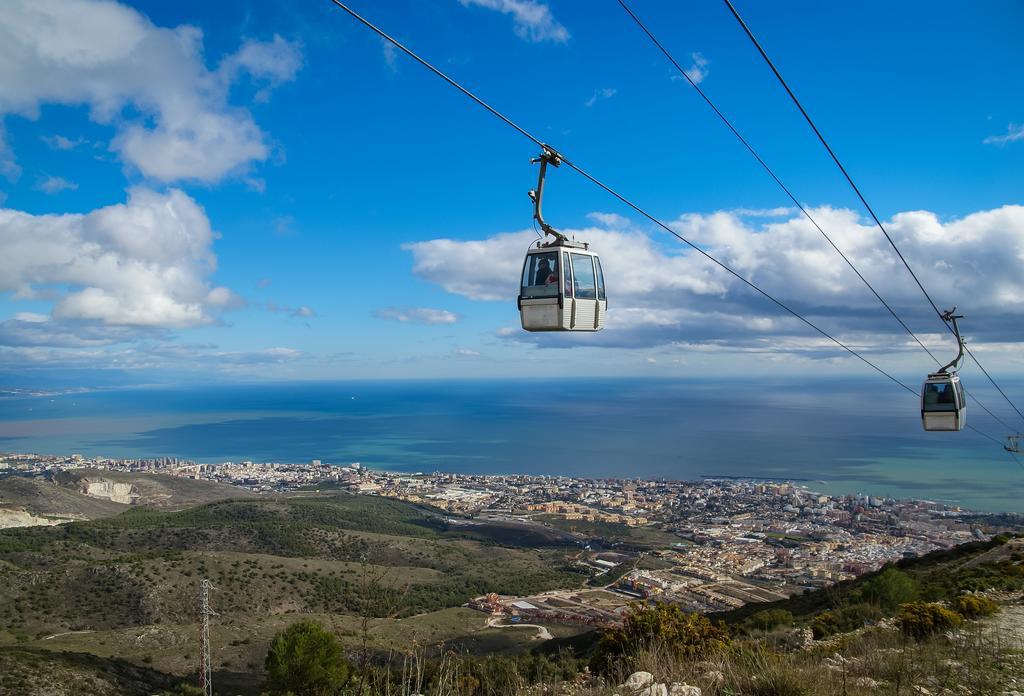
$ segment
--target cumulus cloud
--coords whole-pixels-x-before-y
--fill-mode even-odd
[[[615,213],[595,212],[591,212],[586,215],[586,217],[604,227],[619,228],[624,228],[628,227],[630,223],[628,219],[621,215]]]
[[[785,207],[776,207],[772,208],[736,208],[728,211],[735,215],[742,217],[779,217],[792,215],[797,212],[797,208]]]
[[[568,41],[570,35],[567,29],[556,20],[546,4],[532,0],[459,0],[462,5],[467,7],[472,6],[482,7],[512,16],[514,33],[522,39],[533,42],[551,41],[561,43]]]
[[[134,327],[108,326],[98,325],[93,323],[70,320],[56,320],[46,315],[25,312],[16,314],[14,318],[0,322],[0,346],[92,347],[113,345],[117,343],[134,342],[148,336],[161,335],[161,330],[141,331]]]
[[[249,39],[244,42],[237,52],[224,59],[219,70],[221,79],[230,83],[242,72],[246,72],[254,78],[267,81],[273,87],[293,80],[302,65],[302,53],[297,45],[284,39],[276,34],[271,41],[265,42]]]
[[[427,308],[405,308],[387,307],[376,310],[373,315],[377,318],[407,323],[414,323],[430,325],[453,324],[458,321],[458,315],[446,310]]]
[[[588,241],[601,255],[610,301],[607,330],[587,339],[588,345],[641,346],[680,343],[754,351],[801,348],[813,353],[836,352],[808,327],[690,249],[665,236],[652,238],[620,220],[598,218],[604,226],[566,232]],[[910,350],[916,346],[805,218],[794,215],[779,220],[725,211],[706,215],[684,214],[671,224],[682,235],[820,325],[863,349]],[[937,301],[947,307],[956,304],[971,318],[964,324],[969,336],[982,340],[1013,343],[1024,340],[1024,206],[1007,206],[946,221],[927,211],[903,212],[886,222],[887,228]],[[453,293],[475,300],[505,301],[514,307],[523,255],[536,234],[526,230],[470,241],[439,239],[405,245],[413,256],[413,273]],[[932,346],[947,346],[948,338],[878,230],[849,209],[813,208],[814,217],[888,301]],[[529,335],[513,330],[508,337],[550,345],[571,345],[560,337]]]
[[[54,176],[49,176],[40,180],[36,187],[39,190],[50,195],[54,195],[66,190],[77,190],[78,184],[62,177]]]
[[[230,86],[244,72],[268,87],[292,79],[302,62],[298,47],[276,36],[269,42],[248,40],[215,70],[208,69],[203,58],[202,31],[186,24],[172,29],[155,26],[139,12],[115,2],[92,0],[53,0],[44,4],[27,0],[11,0],[0,17],[0,115],[15,114],[36,118],[43,103],[89,105],[91,119],[118,129],[111,147],[143,175],[160,181],[193,180],[213,182],[269,156],[265,138],[247,110],[228,104]],[[16,165],[0,144],[0,173],[16,173]]]
[[[80,320],[111,326],[178,328],[214,323],[214,312],[238,306],[242,300],[226,288],[212,286],[209,279],[217,264],[211,247],[216,235],[200,205],[179,189],[161,193],[139,187],[130,192],[127,203],[101,208],[86,214],[38,215],[0,208],[0,291],[13,291],[16,298],[52,298],[54,319],[62,321]]]
[[[984,144],[1004,145],[1008,143],[1024,140],[1024,124],[1017,124],[1011,123],[1008,127],[1006,134],[986,137],[983,141]]]

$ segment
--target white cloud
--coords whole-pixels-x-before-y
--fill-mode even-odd
[[[387,307],[376,310],[373,315],[377,318],[405,323],[414,323],[431,325],[452,324],[458,322],[458,315],[450,311],[430,308],[405,308]]]
[[[0,341],[0,370],[20,370],[43,369],[49,371],[65,369],[87,370],[91,373],[98,370],[134,371],[139,370],[186,370],[190,371],[266,375],[268,369],[282,365],[286,371],[288,366],[309,357],[308,353],[289,347],[278,347],[248,351],[226,351],[212,345],[149,342],[112,348],[101,336],[94,340],[83,340],[75,336],[69,336],[67,341],[55,340],[39,343],[29,341],[25,343]],[[6,325],[10,322],[2,322],[0,326],[0,337],[7,339]]]
[[[525,40],[534,42],[551,41],[564,44],[570,37],[568,30],[556,20],[546,4],[532,0],[459,0],[463,6],[478,6],[511,15],[513,19],[513,28],[517,36]]]
[[[983,141],[984,144],[1004,145],[1010,142],[1024,140],[1024,124],[1018,124],[1010,123],[1006,134],[1002,135],[986,137]]]
[[[625,228],[630,225],[630,221],[623,216],[615,213],[593,212],[589,212],[586,217],[604,227],[615,228]]]
[[[709,72],[708,67],[710,61],[699,52],[693,52],[691,55],[692,63],[690,67],[684,71],[687,77],[695,84],[700,84],[707,76]],[[672,75],[670,79],[674,81],[684,79],[681,75]]]
[[[244,42],[237,52],[224,59],[219,68],[220,77],[229,84],[243,71],[255,78],[267,81],[273,86],[292,81],[301,67],[303,62],[301,50],[297,44],[288,41],[275,34],[271,41],[265,42],[249,39]]]
[[[66,190],[78,190],[78,184],[58,176],[51,176],[43,178],[37,185],[36,188],[41,191],[50,195],[54,195]]]
[[[210,307],[223,311],[237,309],[246,305],[245,299],[235,293],[226,287],[218,286],[210,290],[205,297],[204,304]]]
[[[776,207],[772,208],[738,208],[732,209],[728,212],[741,217],[779,217],[792,215],[797,212],[797,208],[785,207]]]
[[[9,145],[6,140],[6,135],[2,120],[0,120],[0,175],[10,181],[16,181],[20,176],[21,172],[21,168],[17,163],[13,153]],[[3,112],[0,112],[1,117]]]
[[[707,77],[709,61],[699,52],[695,52],[691,54],[693,62],[691,66],[686,72],[693,82],[699,84]]]
[[[296,307],[283,306],[271,301],[266,303],[265,307],[269,312],[276,313],[285,313],[294,318],[312,318],[316,316],[316,312],[311,308],[304,305]],[[262,284],[261,287],[267,287]]]
[[[69,348],[106,346],[118,343],[135,342],[147,336],[152,337],[164,333],[159,329],[149,329],[141,330],[135,327],[109,326],[73,320],[56,320],[48,316],[36,313],[20,312],[12,319],[0,321],[0,348],[7,346],[39,346]]]
[[[397,73],[397,50],[394,44],[384,39],[381,39],[382,51],[385,64],[388,70],[393,73]]]
[[[537,238],[533,230],[514,233],[499,234],[482,241],[464,241],[441,239],[405,244],[402,248],[412,252],[414,261],[413,272],[421,278],[438,284],[450,293],[464,296],[474,300],[507,300],[510,295],[514,298],[524,254],[531,242]]]
[[[271,42],[246,41],[236,53],[224,59],[218,70],[209,70],[204,63],[201,30],[184,25],[172,29],[155,26],[139,12],[114,2],[94,0],[53,0],[44,3],[14,0],[5,4],[0,23],[0,115],[15,114],[36,118],[43,103],[89,105],[91,119],[118,129],[111,147],[143,175],[160,181],[193,180],[213,182],[268,157],[268,146],[248,111],[228,104],[229,88],[243,71],[270,86],[292,79],[301,62],[298,47],[276,36]],[[12,163],[0,154],[0,170],[11,171]]]
[[[41,136],[41,140],[52,149],[59,150],[72,150],[88,142],[82,137],[73,140],[58,134],[50,136]]]
[[[141,327],[186,327],[212,323],[215,319],[211,312],[236,307],[241,300],[226,288],[211,287],[209,278],[217,263],[211,248],[215,235],[202,208],[186,194],[176,189],[162,194],[143,188],[132,189],[127,203],[101,208],[86,214],[36,215],[0,208],[0,291],[15,291],[15,297],[53,298],[53,318],[64,321],[80,320],[103,325]]]
[[[770,350],[776,347],[811,346],[809,328],[685,246],[662,234],[656,240],[623,223],[618,226],[565,231],[589,242],[601,255],[610,301],[607,332],[586,339],[590,345],[643,346],[683,342],[747,350]],[[826,329],[860,345],[882,350],[907,350],[917,347],[805,218],[797,215],[778,220],[720,212],[707,215],[685,214],[671,225],[681,234]],[[1024,206],[1007,206],[944,222],[928,211],[900,212],[885,225],[937,301],[944,307],[958,304],[968,318],[963,325],[969,337],[989,341],[1024,343]],[[529,230],[470,241],[440,239],[405,245],[413,255],[414,274],[469,299],[505,301],[513,308],[524,254],[536,234]],[[880,232],[849,210],[822,207],[811,210],[815,218],[872,283],[918,332],[936,331],[935,346],[946,346],[949,340]],[[558,337],[527,335],[514,330],[509,337],[552,345],[572,346]]]
[[[295,217],[288,215],[276,217],[273,222],[273,231],[275,235],[284,237],[296,235],[297,231],[295,228]]]
[[[617,94],[617,90],[614,88],[601,88],[594,91],[593,95],[583,104],[589,108],[593,106],[600,100],[604,100],[609,99]]]

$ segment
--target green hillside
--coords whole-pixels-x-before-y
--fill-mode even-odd
[[[354,642],[363,629],[358,617],[370,618],[374,641],[382,650],[413,634],[432,641],[454,641],[473,650],[514,650],[522,643],[515,632],[484,628],[484,614],[456,608],[473,597],[487,592],[522,594],[582,584],[587,578],[567,566],[574,549],[559,545],[540,528],[520,537],[543,548],[511,546],[516,540],[513,527],[483,524],[449,529],[443,516],[433,510],[383,498],[339,495],[331,497],[296,497],[221,501],[178,511],[134,508],[112,517],[51,527],[0,530],[0,582],[6,589],[0,597],[0,643],[32,644],[49,649],[83,651],[138,660],[148,656],[154,667],[182,674],[195,668],[194,645],[198,580],[209,577],[215,588],[211,601],[218,614],[214,633],[223,638],[223,661],[232,668],[259,669],[269,636],[299,616],[313,614],[335,623],[339,632]]]
[[[1024,538],[996,537],[989,541],[968,543],[946,550],[938,550],[917,558],[901,560],[881,570],[819,590],[792,597],[784,601],[746,606],[711,616],[734,626],[746,623],[759,612],[782,611],[792,614],[796,623],[807,623],[823,612],[869,613],[851,618],[871,620],[879,617],[888,609],[894,609],[901,599],[907,601],[947,601],[965,593],[992,590],[1015,591],[1024,590]],[[886,580],[903,575],[911,581],[903,587],[895,587]]]
[[[384,498],[338,494],[223,500],[181,510],[134,507],[114,516],[51,527],[0,530],[0,643],[1,693],[38,694],[157,693],[194,676],[198,661],[196,593],[201,577],[212,580],[211,606],[217,611],[211,633],[216,681],[230,693],[259,694],[264,659],[272,637],[304,617],[315,619],[341,640],[351,656],[366,647],[378,656],[374,674],[382,680],[412,645],[428,662],[443,654],[458,655],[459,668],[477,680],[504,679],[518,690],[556,674],[589,684],[587,694],[607,693],[580,670],[594,655],[601,633],[577,627],[549,626],[550,638],[539,641],[537,626],[491,627],[482,612],[459,608],[466,600],[489,591],[524,596],[550,589],[582,586],[587,578],[569,566],[577,551],[557,530],[486,521],[450,523],[435,509]],[[1012,603],[1024,588],[1024,539],[997,538],[905,561],[850,582],[768,605],[750,606],[712,618],[728,623],[733,648],[718,657],[732,692],[703,683],[706,694],[741,694],[762,659],[804,686],[784,694],[838,693],[829,663],[839,651],[863,661],[860,676],[869,680],[888,670],[911,670],[906,664],[869,667],[869,655],[905,655],[909,644],[892,629],[863,628],[898,613],[902,603],[941,601],[954,608],[965,591],[1001,591],[1000,629],[974,630],[973,644],[988,646],[1013,629],[1021,607]],[[970,663],[974,689],[1011,682],[993,664],[1013,665],[1002,651],[986,648],[968,661],[938,639],[912,644],[923,657],[912,665],[924,681],[951,660]],[[633,668],[671,665],[678,679],[704,679],[693,662],[657,662],[644,643],[636,656],[614,658],[614,681]],[[40,669],[60,676],[65,691],[25,689],[25,677]],[[822,639],[812,651],[795,648],[809,628]],[[464,692],[469,696],[491,693],[479,686]],[[967,684],[947,674],[948,683]]]

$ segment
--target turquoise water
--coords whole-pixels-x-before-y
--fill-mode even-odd
[[[915,399],[874,383],[839,382],[656,380],[621,379],[430,382],[351,382],[136,389],[0,399],[0,450],[126,457],[175,456],[210,462],[230,460],[360,462],[368,466],[409,471],[558,474],[586,477],[628,477],[692,479],[708,476],[801,479],[813,488],[839,493],[854,492],[942,500],[981,510],[1024,512],[1024,471],[1007,453],[974,433],[922,433]],[[1001,440],[1005,428],[972,411],[972,422]]]

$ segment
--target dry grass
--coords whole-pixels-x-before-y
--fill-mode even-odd
[[[993,634],[978,624],[971,624],[955,633],[919,641],[906,638],[896,630],[877,628],[837,637],[814,645],[808,649],[783,650],[767,647],[763,640],[740,643],[711,661],[689,662],[673,660],[667,651],[652,650],[635,657],[635,669],[651,672],[660,683],[678,682],[700,687],[705,696],[856,696],[872,694],[919,695],[922,687],[932,694],[949,693],[986,695],[995,694],[1024,683],[1024,662],[1020,645],[1008,643],[1004,634]],[[623,682],[628,674],[613,674],[608,681],[615,684]],[[593,689],[592,694],[611,694],[613,690]]]

